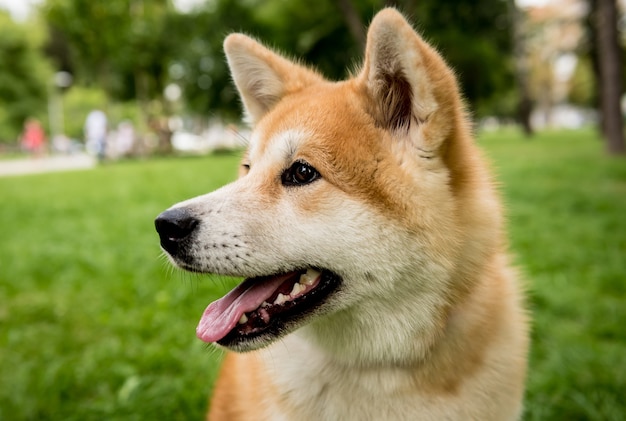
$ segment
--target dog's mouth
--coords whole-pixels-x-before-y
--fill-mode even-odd
[[[330,271],[309,268],[276,275],[251,278],[245,280],[225,296],[209,305],[204,312],[196,330],[197,336],[205,342],[216,342],[224,346],[231,347],[262,337],[271,338],[280,336],[289,327],[321,305],[330,294],[337,289],[340,283],[340,277]]]

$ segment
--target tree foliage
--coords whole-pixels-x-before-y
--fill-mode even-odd
[[[319,0],[314,4],[301,1],[258,1],[216,0],[194,13],[179,17],[179,24],[188,30],[185,49],[181,52],[171,69],[173,79],[183,86],[188,106],[196,112],[212,114],[221,113],[230,116],[238,116],[240,108],[230,79],[222,48],[224,37],[230,32],[244,32],[259,39],[266,44],[286,54],[315,65],[323,74],[332,79],[345,77],[347,67],[352,67],[361,53],[360,49],[349,33],[334,0]],[[364,19],[375,7],[368,2],[359,2],[369,13],[363,12]]]
[[[338,2],[334,0],[319,0],[314,4],[300,0],[289,1],[273,0],[259,1],[214,0],[204,8],[184,18],[186,28],[191,28],[189,47],[179,61],[181,78],[185,88],[185,95],[194,110],[206,113],[221,109],[232,114],[235,95],[230,83],[221,48],[224,35],[234,31],[243,31],[258,38],[281,51],[315,65],[323,74],[332,79],[339,79],[346,76],[346,70],[354,69],[362,59],[362,45],[350,34]],[[479,2],[468,0],[423,0],[418,2],[407,0],[393,4],[416,22],[418,30],[439,49],[459,75],[462,91],[478,114],[514,112],[511,106],[503,110],[513,88],[513,79],[510,59],[511,39],[508,26],[506,2],[501,0],[483,0]],[[381,0],[353,0],[352,4],[364,28],[375,12],[388,3]]]
[[[51,77],[50,68],[39,50],[42,40],[41,34],[24,24],[23,25],[13,22],[7,13],[0,11],[0,142],[14,142],[21,132],[24,121],[30,117],[35,117],[45,122],[46,102],[48,89],[47,84]]]
[[[414,14],[419,29],[429,41],[433,43],[456,71],[464,94],[468,101],[479,114],[501,114],[512,113],[513,109],[504,110],[501,108],[509,92],[513,87],[513,70],[511,58],[512,38],[510,31],[507,3],[501,0],[483,0],[478,2],[470,0],[421,0],[415,2],[405,1],[409,13]]]
[[[178,17],[169,0],[109,0],[105,2],[96,2],[88,0],[47,0],[42,9],[49,27],[50,37],[48,51],[55,59],[58,66],[75,74],[77,82],[84,86],[102,88],[106,95],[104,107],[111,111],[111,103],[135,101],[141,113],[139,125],[146,128],[156,116],[167,113],[163,95],[164,88],[169,79],[168,68],[173,59],[172,52],[184,49],[179,36],[170,29]]]
[[[509,60],[510,36],[507,26],[507,6],[504,0],[483,0],[476,2],[469,0],[408,0],[393,2],[381,0],[319,0],[314,3],[301,0],[213,0],[188,13],[178,11],[170,0],[109,0],[105,2],[86,0],[47,0],[41,7],[49,28],[50,38],[47,51],[54,58],[58,68],[74,73],[78,85],[97,86],[105,90],[110,101],[136,100],[142,107],[144,118],[153,113],[169,113],[174,105],[164,98],[164,89],[169,83],[181,87],[183,97],[175,110],[184,110],[191,115],[233,117],[240,115],[240,107],[228,71],[222,49],[223,38],[230,32],[242,31],[256,37],[278,50],[312,64],[330,79],[342,79],[362,61],[362,39],[357,36],[359,25],[364,29],[377,10],[392,3],[410,17],[427,39],[435,44],[459,75],[462,90],[470,103],[480,114],[513,112],[503,108],[503,98],[509,98],[513,82]]]

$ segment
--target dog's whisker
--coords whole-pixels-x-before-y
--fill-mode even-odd
[[[250,143],[248,138],[235,126],[231,126],[226,129],[231,133],[234,134],[241,142],[241,147],[247,147]]]

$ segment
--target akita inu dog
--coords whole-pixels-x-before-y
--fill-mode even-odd
[[[434,49],[428,46],[397,11],[387,8],[376,15],[369,29],[363,69],[348,81],[329,82],[314,71],[285,59],[243,34],[231,34],[224,42],[227,60],[253,130],[238,180],[209,194],[177,204],[155,219],[162,246],[176,265],[189,271],[246,277],[239,286],[207,307],[196,330],[200,340],[218,343],[228,350],[210,407],[210,420],[515,420],[521,415],[528,343],[527,323],[515,271],[510,268],[500,206],[489,172],[474,143],[468,119],[453,73]]]

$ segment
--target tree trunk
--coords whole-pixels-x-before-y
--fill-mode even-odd
[[[366,34],[365,27],[360,17],[351,0],[339,0],[338,5],[351,34],[360,47],[364,49],[366,42]]]
[[[617,19],[618,14],[615,0],[597,0],[593,3],[597,5],[596,16],[597,46],[599,58],[600,75],[602,79],[600,97],[601,107],[600,111],[603,121],[604,134],[607,144],[607,151],[611,154],[626,154],[626,149],[624,141],[623,125],[620,100],[622,92],[621,73],[621,53],[618,40]]]
[[[596,19],[598,7],[597,6],[597,0],[588,0],[588,2],[590,13],[586,16],[585,21],[586,30],[588,35],[589,49],[589,55],[591,62],[591,67],[593,74],[593,80],[595,83],[595,91],[592,100],[592,106],[597,110],[601,110],[601,96],[603,83],[600,71],[598,48],[599,44],[597,30]],[[604,120],[602,115],[598,112],[598,129],[602,137],[606,137],[606,131],[604,125]]]
[[[532,103],[528,80],[529,76],[528,55],[526,51],[524,35],[522,28],[522,13],[516,4],[514,0],[508,0],[509,16],[511,23],[511,28],[513,48],[513,55],[515,70],[514,74],[519,96],[519,100],[517,110],[517,121],[521,126],[526,137],[530,137],[535,133],[531,124]]]

